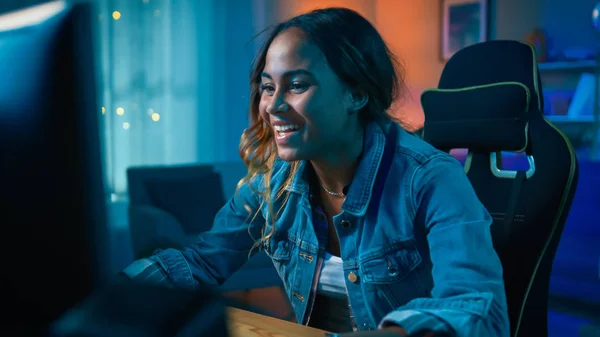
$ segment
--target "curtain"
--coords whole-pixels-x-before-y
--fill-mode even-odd
[[[247,126],[248,84],[248,72],[258,44],[252,41],[253,34],[264,28],[268,21],[263,13],[266,9],[261,0],[95,0],[98,11],[99,55],[102,87],[100,112],[104,123],[106,178],[114,197],[126,193],[126,169],[131,166],[195,163],[239,160],[237,148],[241,132]]]
[[[209,145],[198,142],[199,125],[211,123],[211,115],[198,113],[199,101],[203,100],[208,107],[212,104],[210,95],[203,95],[199,88],[201,81],[198,75],[203,72],[209,72],[210,57],[202,57],[198,51],[201,44],[210,44],[212,23],[210,16],[212,1],[152,0],[97,0],[98,18],[99,57],[101,73],[101,93],[99,110],[104,120],[105,158],[107,181],[112,192],[117,195],[126,192],[126,169],[131,166],[198,162],[212,159]],[[204,128],[205,140],[211,139],[210,129]]]

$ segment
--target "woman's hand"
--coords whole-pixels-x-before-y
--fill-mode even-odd
[[[402,328],[400,326],[394,325],[389,325],[380,329],[380,331],[394,332],[399,336],[409,336],[407,332]]]

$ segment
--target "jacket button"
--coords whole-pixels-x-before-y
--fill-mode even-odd
[[[341,222],[341,226],[344,228],[350,228],[352,224],[351,223],[349,220],[342,220]]]
[[[348,275],[348,280],[353,283],[355,283],[358,279],[357,275],[353,272],[350,272]]]

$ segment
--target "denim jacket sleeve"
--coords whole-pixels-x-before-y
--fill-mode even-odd
[[[447,154],[440,154],[426,162],[416,170],[412,178],[412,197],[414,210],[418,220],[427,226],[427,238],[432,262],[434,287],[430,298],[418,298],[387,315],[382,321],[381,327],[391,323],[399,325],[409,332],[427,329],[450,333],[460,337],[482,336],[497,337],[508,337],[510,332],[501,262],[493,247],[490,227],[493,219],[478,199],[460,163]]]
[[[212,228],[208,231],[199,235],[194,244],[181,250],[173,249],[163,250],[148,258],[136,261],[124,270],[124,274],[134,280],[165,284],[181,288],[196,288],[203,284],[212,285],[221,285],[248,260],[250,251],[256,240],[260,238],[261,230],[265,220],[259,210],[259,201],[258,197],[248,184],[244,184],[221,210],[216,214]]]

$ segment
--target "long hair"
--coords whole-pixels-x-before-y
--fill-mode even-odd
[[[260,179],[261,189],[252,189],[261,196],[262,202],[258,210],[253,210],[255,218],[264,206],[266,209],[265,225],[262,231],[261,238],[255,242],[254,249],[270,238],[275,231],[276,218],[287,202],[290,193],[285,192],[296,174],[300,162],[291,162],[289,172],[284,182],[276,191],[272,191],[271,181],[273,165],[278,157],[273,132],[259,112],[261,74],[265,66],[267,51],[276,36],[288,28],[298,28],[303,31],[307,38],[319,48],[325,57],[329,66],[341,81],[350,88],[358,91],[368,96],[368,103],[359,113],[360,121],[365,124],[373,121],[396,120],[387,111],[405,86],[402,67],[372,24],[355,11],[345,8],[326,8],[312,11],[292,18],[275,26],[270,30],[266,39],[254,60],[250,74],[250,114],[251,124],[242,134],[239,149],[240,155],[248,169],[247,175],[238,183],[238,188],[247,183],[252,188],[256,179]],[[283,198],[280,208],[275,213],[273,201]],[[270,233],[266,232],[267,224],[271,224]]]

